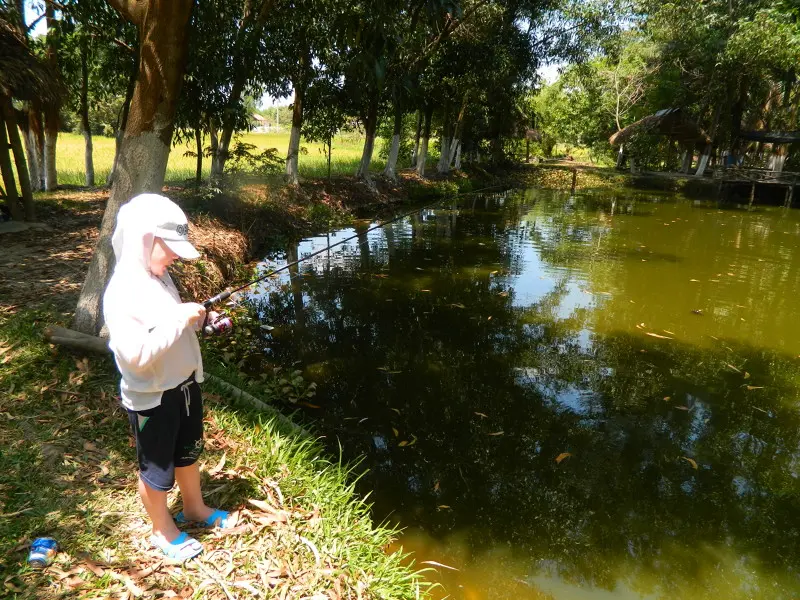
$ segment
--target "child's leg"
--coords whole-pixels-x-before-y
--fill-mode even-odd
[[[183,502],[183,517],[189,521],[204,521],[212,515],[214,510],[206,505],[202,497],[199,467],[197,461],[203,449],[203,406],[200,385],[193,381],[189,384],[184,384],[181,388],[184,394],[184,406],[181,412],[180,423],[175,459],[175,478],[180,489]]]
[[[183,502],[183,512],[186,519],[190,521],[203,521],[212,515],[213,509],[207,506],[204,502],[201,491],[200,473],[198,464],[196,462],[188,466],[180,467],[176,467],[175,472],[175,477],[180,490]]]
[[[147,513],[152,523],[153,534],[162,536],[166,541],[172,542],[181,534],[168,510],[167,503],[167,492],[157,490],[151,487],[139,477],[138,490]]]

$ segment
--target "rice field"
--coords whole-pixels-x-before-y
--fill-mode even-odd
[[[84,141],[82,135],[71,133],[60,133],[57,148],[57,163],[59,184],[83,185],[85,181],[84,170]],[[333,139],[331,169],[333,175],[354,174],[360,160],[364,138],[357,134],[346,134]],[[196,159],[192,156],[186,156],[186,151],[195,151],[194,143],[174,145],[170,155],[166,176],[166,182],[180,183],[195,178]],[[300,175],[306,177],[324,177],[327,173],[327,164],[322,144],[302,140],[299,161]],[[96,135],[93,139],[93,156],[97,184],[104,182],[112,167],[115,149],[115,139]],[[276,148],[280,156],[285,156],[289,141],[289,132],[283,133],[246,133],[237,138],[243,142],[255,145],[259,152],[271,148]],[[382,169],[386,163],[378,156],[383,140],[377,139],[371,169],[377,171]],[[209,176],[210,159],[204,158],[204,178]],[[208,137],[203,143],[208,145]]]

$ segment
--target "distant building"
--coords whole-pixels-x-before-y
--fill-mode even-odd
[[[257,132],[267,132],[273,130],[272,124],[269,119],[257,113],[253,113],[251,117],[253,124],[252,131]]]

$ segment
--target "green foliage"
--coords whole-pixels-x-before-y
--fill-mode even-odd
[[[253,152],[259,149],[253,144],[238,140],[230,152],[230,157],[226,164],[226,171],[232,174],[248,174],[266,177],[280,173],[283,166],[283,159],[276,148],[269,148],[260,152]]]

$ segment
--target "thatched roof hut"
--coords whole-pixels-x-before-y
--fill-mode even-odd
[[[60,105],[64,93],[64,89],[56,73],[49,67],[32,54],[24,41],[13,26],[0,16],[0,83],[0,95],[9,96],[15,99],[25,101],[37,100],[45,105]]]
[[[692,120],[685,115],[680,108],[663,109],[630,125],[612,135],[609,139],[610,145],[619,145],[627,142],[636,134],[660,134],[682,143],[693,145],[698,144],[703,145],[711,142],[710,137]]]

